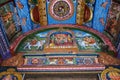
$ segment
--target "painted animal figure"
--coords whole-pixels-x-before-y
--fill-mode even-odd
[[[57,59],[55,59],[51,61],[50,60],[49,64],[55,64],[53,65],[57,64]]]
[[[90,44],[88,45],[94,48],[100,49],[100,48],[97,44],[96,42],[92,44]]]
[[[78,40],[78,45],[85,49],[87,49],[88,46],[91,46],[89,47],[100,49],[100,48],[97,44],[96,42],[92,43],[89,43],[81,39]]]
[[[80,38],[78,41],[78,45],[85,49],[86,49],[86,46],[88,46],[84,40],[83,42]]]
[[[67,64],[74,64],[74,62],[69,60],[70,59],[67,59],[65,60]]]
[[[27,49],[31,50],[31,46],[36,47],[37,47],[38,50],[40,47],[40,50],[43,49],[43,45],[45,44],[45,40],[40,40],[42,41],[37,41],[36,44],[31,44],[31,42],[27,42],[27,43],[24,47],[24,49],[29,48]]]

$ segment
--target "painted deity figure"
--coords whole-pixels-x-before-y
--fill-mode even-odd
[[[50,46],[52,45],[56,46],[54,45],[59,46],[71,45],[73,42],[72,37],[68,34],[56,34],[52,36],[50,42],[51,40],[50,45]]]
[[[112,71],[108,73],[109,80],[120,80],[120,74],[118,72]]]
[[[17,80],[15,76],[14,78],[12,75],[7,75],[1,80]]]
[[[61,5],[58,9],[59,14],[60,13],[64,13],[64,7],[62,6]]]

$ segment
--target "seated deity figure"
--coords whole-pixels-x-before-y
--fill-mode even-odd
[[[52,36],[50,41],[50,45],[59,46],[66,46],[74,44],[73,43],[72,36],[71,36],[68,34],[56,34]]]
[[[120,73],[113,71],[112,71],[108,73],[108,78],[107,76],[108,80],[120,80]]]
[[[12,75],[7,75],[1,80],[17,80],[16,77],[12,77]]]

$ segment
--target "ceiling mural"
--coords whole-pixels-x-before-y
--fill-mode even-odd
[[[89,0],[49,0],[30,0],[25,2],[21,0],[17,0],[13,1],[13,4],[11,4],[7,1],[5,6],[1,7],[1,10],[3,11],[0,11],[2,15],[3,21],[2,23],[5,29],[6,39],[8,39],[7,44],[9,44],[9,39],[11,42],[15,39],[11,40],[15,34],[16,36],[17,32],[18,31],[27,32],[35,28],[37,28],[44,25],[51,25],[62,24],[60,25],[67,24],[75,24],[77,25],[90,27],[101,32],[103,32],[105,27],[105,29],[114,39],[115,37],[115,41],[118,41],[117,43],[118,45],[119,43],[119,40],[117,40],[117,37],[119,33],[119,29],[118,25],[119,21],[119,4],[118,0],[117,3],[113,2],[112,3],[107,20],[109,21],[106,21],[106,20],[108,9],[110,6],[110,2],[109,0],[107,1]],[[92,46],[88,45],[87,48],[85,47],[79,46],[79,49],[91,49]],[[85,40],[84,39],[84,38],[76,39],[78,42],[76,42],[76,44],[77,46],[79,41]],[[96,47],[98,49],[99,46],[94,46],[92,47]],[[69,36],[73,38],[76,36]],[[101,15],[98,15],[98,13],[101,13]],[[2,6],[4,2],[0,5]],[[98,7],[98,9],[100,10],[96,11]],[[99,41],[96,44],[98,45]],[[117,15],[113,15],[116,14],[117,12]],[[114,23],[111,25],[109,24]],[[28,5],[25,4],[29,3],[28,4]],[[74,32],[73,29],[72,32]],[[69,35],[65,36],[68,37],[68,36]],[[105,23],[108,22],[107,24]],[[51,36],[50,39],[52,38]],[[74,40],[73,42],[75,43]],[[30,17],[31,15],[31,19]],[[105,26],[106,24],[106,28]],[[19,36],[18,34],[17,36]],[[96,39],[95,37],[94,39]],[[8,5],[7,3],[8,2]],[[14,5],[15,4],[17,5]],[[12,7],[13,6],[15,7]],[[27,47],[28,49],[28,46]],[[30,47],[29,48],[30,50]]]
[[[3,25],[3,30],[5,30],[5,34],[10,42],[11,43],[16,34],[20,32],[21,30],[20,26],[19,25],[19,16],[17,14],[16,9],[13,2],[9,2],[11,3],[6,4],[1,7],[0,8],[0,12],[1,16],[0,14],[2,20],[1,23],[2,27]],[[18,22],[15,22],[16,21]]]
[[[103,44],[103,41],[91,34],[83,31],[72,29],[71,30],[65,29],[61,29],[63,30],[57,29],[56,30],[52,29],[54,30],[50,30],[43,32],[39,32],[33,35],[29,36],[27,37],[29,38],[25,38],[23,42],[19,45],[17,53],[18,52],[22,52],[29,53],[27,52],[31,53],[35,51],[36,54],[36,51],[40,52],[42,51],[48,53],[52,51],[52,52],[56,52],[55,51],[54,49],[58,49],[56,53],[59,52],[57,53],[61,52],[61,53],[65,52],[69,53],[70,51],[74,53],[78,53],[82,51],[86,51],[87,50],[92,52],[97,51],[99,52],[101,49],[101,44]],[[64,52],[64,48],[66,48],[65,50]],[[73,47],[73,51],[72,49]]]
[[[45,74],[56,73],[60,73],[60,75],[64,73],[68,74],[69,73],[74,76],[73,74],[78,75],[84,74],[89,74],[89,78],[95,76],[95,79],[90,80],[109,80],[113,79],[118,80],[120,79],[120,70],[119,72],[120,66],[120,29],[119,25],[120,25],[120,0],[0,0],[0,80],[22,80],[27,80],[28,78],[32,80],[35,78],[36,74],[40,75],[35,79],[42,79],[40,76]],[[79,76],[79,79],[86,80],[86,76]],[[15,69],[11,69],[11,67],[14,68]],[[34,72],[34,76],[32,75]]]
[[[49,0],[41,2],[42,1],[38,0],[38,4],[35,0],[36,3],[33,2],[35,1],[29,0],[30,5],[33,5],[34,5],[34,7],[32,6],[31,11],[31,18],[33,21],[33,22],[37,23],[35,22],[42,24],[40,25],[53,24],[77,24],[75,23],[82,25],[84,23],[85,25],[92,26],[92,22],[91,22],[93,15],[94,8],[93,6],[95,1],[87,1],[81,0],[79,1],[75,0],[71,1],[73,0],[69,0],[57,1],[58,0],[49,1]],[[44,4],[44,9],[43,7],[41,8],[40,6],[43,6]],[[42,14],[39,13],[43,12],[42,13]],[[45,6],[46,4],[46,8]],[[46,22],[48,23],[45,23]]]

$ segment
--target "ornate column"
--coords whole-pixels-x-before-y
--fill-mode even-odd
[[[120,58],[120,33],[118,36],[118,39],[116,43],[116,46],[118,54],[118,58]]]
[[[46,0],[38,0],[38,5],[39,13],[40,25],[42,26],[47,25],[47,20],[46,7]]]
[[[4,31],[1,19],[0,20],[0,55],[1,55],[3,59],[9,58],[11,55],[9,49],[9,43],[8,43],[6,35]]]
[[[77,15],[76,19],[76,23],[80,25],[82,25],[84,21],[84,15],[85,5],[85,1],[83,0],[78,0],[77,13],[76,17]]]

